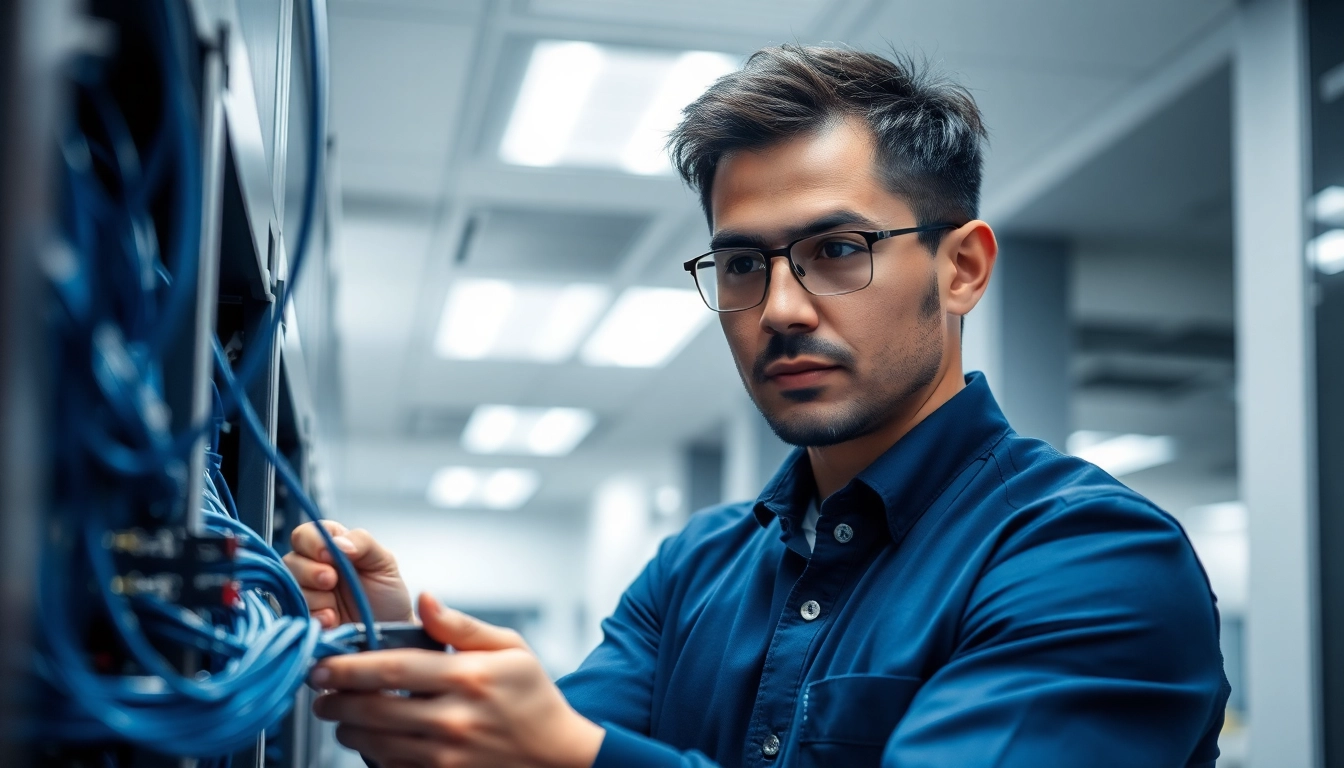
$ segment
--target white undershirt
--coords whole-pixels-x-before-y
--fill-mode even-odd
[[[820,513],[815,500],[810,503],[800,526],[809,546],[809,551],[814,550],[815,546],[816,534]]]

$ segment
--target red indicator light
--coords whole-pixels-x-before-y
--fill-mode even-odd
[[[221,602],[228,607],[236,608],[240,608],[242,603],[241,596],[241,586],[239,582],[235,580],[230,580],[224,584],[221,590]]]

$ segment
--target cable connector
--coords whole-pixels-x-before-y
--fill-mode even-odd
[[[115,593],[130,596],[145,595],[187,607],[238,607],[241,603],[241,585],[234,574],[240,543],[233,535],[192,536],[181,531],[164,528],[151,532],[138,528],[106,533],[103,545],[114,553],[121,574],[113,578],[108,587]]]
[[[138,528],[109,532],[103,538],[104,547],[118,554],[140,559],[179,561],[183,560],[208,565],[233,562],[237,557],[239,546],[237,538],[231,535],[215,536],[191,536],[179,530],[164,528],[151,532]]]
[[[421,625],[410,622],[379,622],[374,625],[380,649],[412,648],[444,652],[449,650],[448,646],[437,641],[429,635]],[[363,624],[354,624],[355,632],[345,641],[361,652],[368,650],[368,637]]]

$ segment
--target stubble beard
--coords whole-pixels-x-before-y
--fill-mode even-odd
[[[854,398],[827,407],[824,412],[787,418],[765,406],[751,384],[752,379],[760,386],[765,382],[763,371],[766,365],[781,357],[795,357],[804,352],[818,353],[847,366],[852,374],[855,370],[852,355],[830,343],[807,335],[773,337],[749,374],[740,370],[749,394],[776,436],[787,444],[802,447],[822,447],[843,443],[877,431],[909,408],[912,398],[936,380],[942,364],[943,345],[941,332],[942,314],[936,275],[921,305],[921,322],[917,330],[919,336],[911,343],[870,362],[871,380],[854,381]],[[806,389],[792,392],[785,398],[801,403],[817,398],[822,391]]]

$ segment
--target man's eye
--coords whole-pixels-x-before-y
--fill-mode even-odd
[[[725,270],[728,274],[739,275],[746,274],[759,270],[759,259],[753,256],[740,256],[730,259],[726,265]]]
[[[820,243],[819,252],[821,257],[827,259],[836,259],[848,257],[864,250],[863,246],[857,243],[846,240],[833,240]]]

